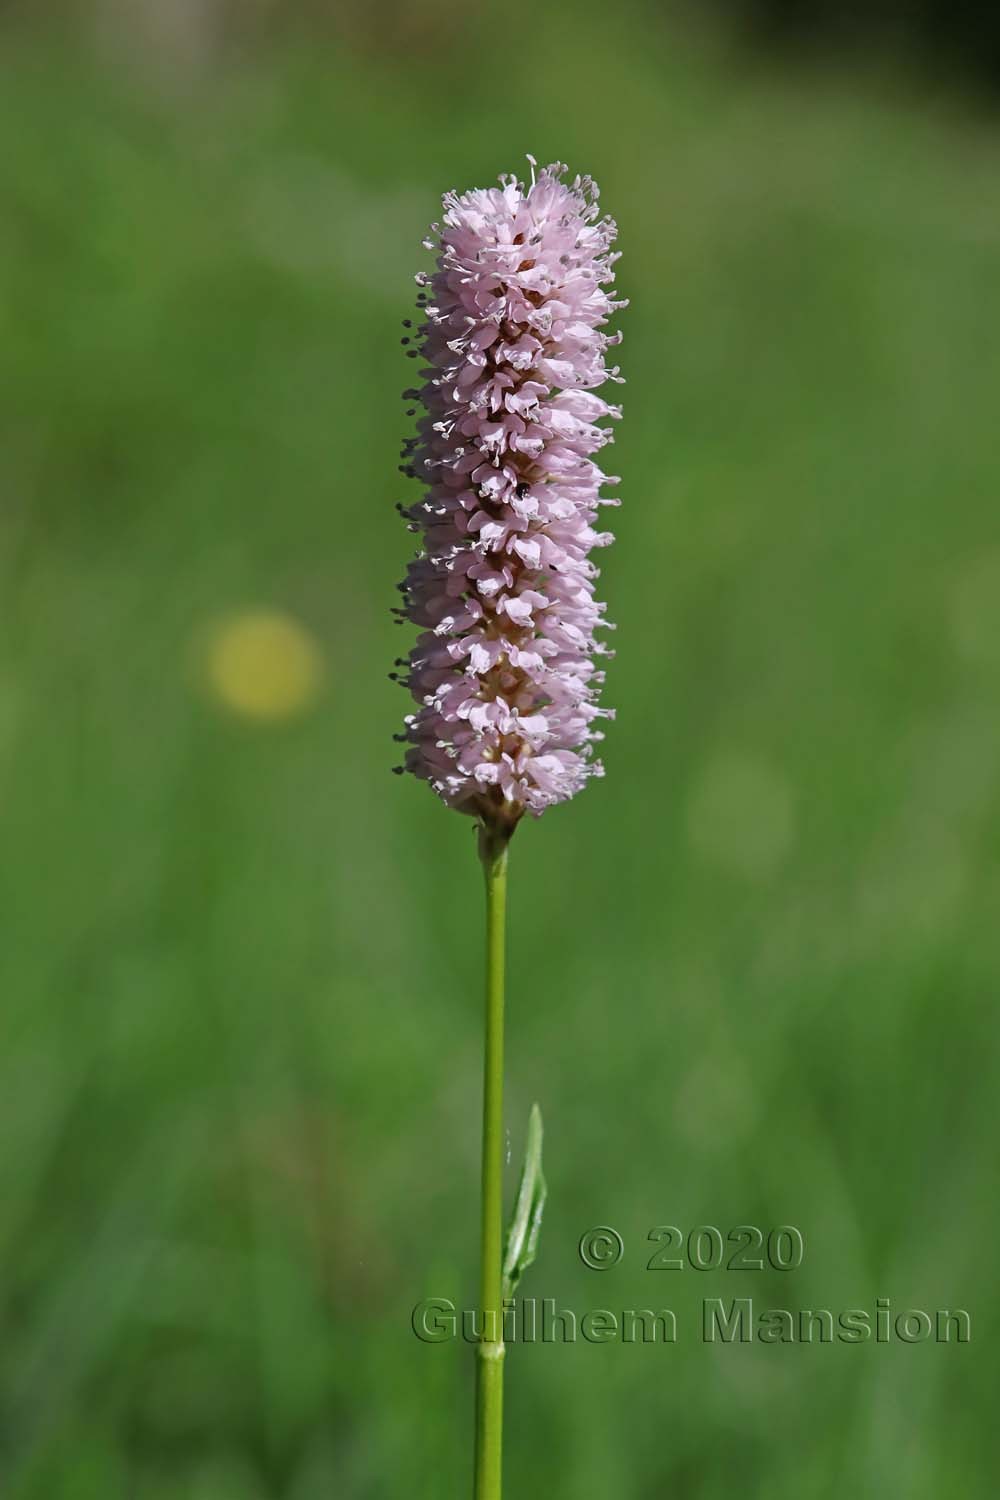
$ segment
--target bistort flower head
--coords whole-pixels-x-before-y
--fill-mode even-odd
[[[605,351],[621,337],[601,331],[618,303],[603,288],[613,281],[615,223],[599,216],[597,187],[587,176],[564,182],[566,167],[555,163],[536,175],[532,158],[531,185],[503,176],[498,188],[445,195],[443,223],[425,246],[439,250],[435,273],[417,276],[423,318],[411,356],[425,361],[425,384],[403,395],[424,405],[417,436],[405,444],[403,470],[427,486],[423,499],[401,511],[422,535],[422,550],[407,572],[399,616],[423,628],[400,677],[420,707],[406,719],[406,769],[427,781],[448,806],[479,816],[487,826],[512,827],[525,811],[535,814],[572,796],[603,767],[591,756],[599,718],[613,716],[594,701],[604,676],[596,660],[608,650],[594,639],[605,607],[593,598],[598,572],[588,554],[613,539],[595,525],[605,483],[611,483],[591,457],[613,439],[600,419],[621,414],[594,392],[620,372],[605,365]]]

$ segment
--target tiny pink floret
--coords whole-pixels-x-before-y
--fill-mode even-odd
[[[500,188],[445,195],[443,225],[434,227],[439,252],[435,274],[418,276],[423,316],[417,352],[426,364],[424,385],[404,394],[425,406],[416,437],[404,448],[404,468],[428,486],[423,498],[404,512],[424,547],[407,572],[401,615],[422,629],[402,676],[419,706],[406,720],[406,769],[428,782],[448,806],[511,826],[526,811],[536,815],[579,791],[589,777],[604,774],[591,748],[602,737],[594,723],[613,714],[595,703],[604,676],[596,662],[608,649],[595,639],[605,608],[593,598],[598,571],[588,555],[613,537],[595,529],[599,505],[619,503],[599,494],[608,479],[592,458],[613,436],[599,421],[621,413],[593,392],[620,372],[605,365],[605,352],[621,338],[602,331],[611,313],[622,306],[602,288],[613,282],[615,223],[599,216],[597,186],[586,176],[564,183],[565,166],[554,163],[525,184],[503,177]]]

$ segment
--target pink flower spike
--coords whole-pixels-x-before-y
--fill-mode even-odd
[[[439,251],[435,274],[417,276],[423,321],[409,353],[423,360],[424,386],[403,394],[424,406],[416,437],[404,445],[403,469],[426,486],[424,499],[403,512],[424,543],[402,586],[405,617],[422,629],[401,677],[419,707],[406,718],[406,770],[427,781],[447,805],[509,831],[526,811],[535,815],[572,796],[603,769],[592,756],[596,718],[613,716],[595,705],[602,674],[595,669],[595,656],[610,654],[594,639],[605,609],[593,599],[596,570],[586,554],[612,540],[594,527],[607,478],[591,458],[612,439],[600,420],[622,414],[593,392],[619,371],[606,368],[605,353],[621,336],[602,331],[614,310],[627,305],[602,290],[613,282],[615,223],[599,215],[597,187],[585,176],[566,183],[560,163],[534,172],[530,184],[502,177],[500,188],[445,194],[443,222],[427,245]]]

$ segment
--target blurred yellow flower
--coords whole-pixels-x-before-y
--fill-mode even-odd
[[[323,659],[319,643],[299,621],[279,611],[259,610],[237,614],[216,624],[208,640],[206,668],[208,682],[215,695],[234,713],[259,721],[278,722],[302,713],[316,701],[323,676]]]

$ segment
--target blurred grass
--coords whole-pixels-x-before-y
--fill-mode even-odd
[[[0,817],[3,831],[0,1057],[0,1471],[11,1500],[450,1495],[465,1489],[471,1419],[468,1350],[418,1344],[408,1314],[421,1295],[473,1295],[478,1122],[480,891],[469,826],[388,773],[401,702],[384,675],[400,644],[386,614],[410,544],[392,510],[404,364],[396,341],[438,194],[518,166],[525,150],[595,172],[621,228],[627,410],[617,450],[625,500],[602,584],[618,626],[606,781],[518,837],[513,850],[509,1105],[514,1161],[532,1098],[545,1109],[550,1200],[540,1257],[523,1290],[576,1308],[674,1305],[683,1331],[675,1348],[538,1347],[509,1355],[509,1485],[511,1494],[761,1496],[992,1494],[995,1290],[1000,602],[996,500],[1000,203],[996,128],[895,78],[769,74],[707,37],[625,8],[610,29],[595,9],[533,17],[528,60],[511,25],[429,12],[415,63],[393,27],[232,55],[206,74],[99,63],[52,31],[7,33],[0,69],[4,223],[0,239]],[[747,1295],[782,1306],[968,1306],[975,1334],[970,1347],[705,1348],[693,1334],[700,1297]],[[262,611],[288,615],[324,660],[321,695],[280,724],[239,716],[213,689],[209,644],[226,621]],[[645,1273],[647,1229],[661,1223],[798,1223],[807,1257],[794,1277]],[[626,1261],[603,1278],[583,1270],[574,1246],[592,1222],[622,1230]]]

